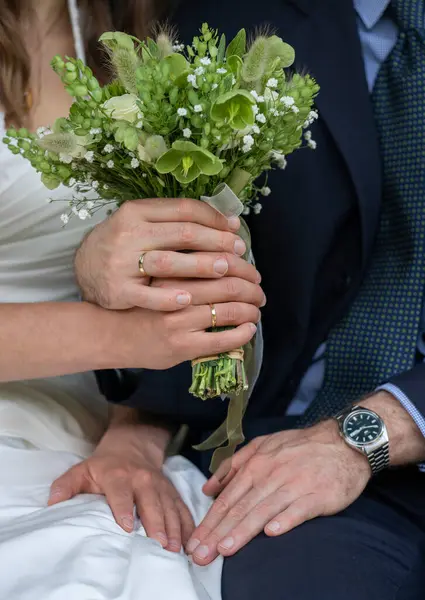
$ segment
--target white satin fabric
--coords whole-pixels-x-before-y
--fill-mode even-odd
[[[85,495],[48,509],[46,505],[50,486],[53,480],[90,453],[106,424],[106,404],[99,394],[92,373],[41,380],[0,384],[0,598],[11,600],[220,600],[221,558],[207,568],[192,566],[184,554],[172,554],[160,548],[159,544],[147,538],[141,526],[129,535],[118,527],[103,497]],[[81,221],[75,218],[64,229],[59,217],[66,205],[60,201],[69,197],[70,190],[63,187],[49,193],[41,183],[39,177],[20,156],[15,156],[0,142],[0,302],[78,301],[73,274],[73,255],[84,233],[95,224],[93,220]],[[176,486],[198,523],[209,508],[211,502],[200,492],[204,477],[192,464],[179,456],[168,460],[165,471]],[[4,134],[4,123],[0,112],[0,141]],[[59,202],[48,203],[49,197]]]

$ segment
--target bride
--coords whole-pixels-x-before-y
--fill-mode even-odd
[[[109,310],[88,302],[79,302],[73,271],[73,256],[85,233],[97,223],[75,219],[63,230],[59,220],[68,189],[61,188],[49,194],[29,165],[0,145],[0,597],[15,600],[45,600],[134,599],[215,600],[220,598],[220,561],[203,570],[189,563],[180,547],[209,507],[200,490],[204,479],[194,466],[180,457],[169,458],[163,475],[155,467],[163,450],[153,446],[149,457],[140,457],[136,441],[155,427],[155,423],[141,425],[132,410],[113,413],[108,426],[108,408],[98,392],[91,370],[112,368],[166,368],[197,356],[211,354],[218,339],[222,350],[238,347],[253,336],[263,296],[255,269],[242,261],[237,222],[220,217],[206,205],[193,201],[191,225],[210,234],[199,235],[193,256],[163,250],[159,236],[166,220],[169,232],[181,230],[182,213],[177,200],[146,203],[139,254],[149,248],[151,272],[165,254],[174,256],[166,277],[159,287],[145,287],[148,279],[135,269],[122,281],[123,306],[140,306],[130,310]],[[102,78],[102,59],[94,40],[106,29],[129,29],[142,38],[150,4],[101,0],[80,0],[79,11],[75,0],[0,0],[0,140],[10,124],[34,129],[68,113],[70,102],[48,62],[56,54],[81,56]],[[231,298],[223,274],[230,274],[250,282],[236,307]],[[211,324],[211,311],[207,298],[213,282],[218,325],[237,325],[235,329],[216,334],[204,332]],[[223,234],[235,253],[230,261],[222,251]],[[175,283],[176,278],[198,277],[203,280]],[[62,475],[66,472],[73,474],[65,489]],[[134,503],[143,526],[133,516]]]

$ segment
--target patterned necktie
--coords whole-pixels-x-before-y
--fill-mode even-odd
[[[391,4],[400,33],[394,48],[378,74],[372,97],[383,165],[384,181],[380,223],[369,269],[356,298],[347,315],[331,332],[327,343],[325,381],[316,398],[299,422],[304,425],[336,412],[386,381],[392,376],[409,369],[414,365],[417,339],[425,287],[425,16],[424,0],[393,0]]]

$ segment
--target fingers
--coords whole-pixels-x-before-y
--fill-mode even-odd
[[[235,349],[243,346],[251,340],[255,334],[257,329],[253,323],[245,323],[242,325],[225,331],[208,333],[204,332],[193,335],[193,347],[188,350],[187,355],[189,360],[200,357],[219,354],[231,351]]]
[[[122,297],[125,298],[125,306],[129,308],[137,307],[155,311],[170,312],[183,309],[189,305],[192,301],[192,297],[189,292],[181,288],[184,282],[176,282],[176,289],[169,288],[151,287],[142,284],[137,280],[130,280],[122,290]]]
[[[155,539],[166,549],[169,540],[166,533],[166,528],[164,510],[158,491],[151,481],[146,480],[135,486],[135,495],[137,511],[141,522],[145,530],[148,537]]]
[[[167,539],[167,544],[166,549],[172,552],[179,552],[182,545],[182,535],[180,513],[177,507],[174,497],[170,495],[169,491],[165,489],[160,496],[161,501],[164,511],[164,516]]]
[[[215,252],[226,252],[240,256],[244,254],[246,250],[246,245],[239,236],[229,231],[224,231],[213,229],[194,223],[185,222],[181,223],[174,223],[148,224],[144,223],[143,231],[140,232],[140,251],[167,250],[191,250]],[[148,268],[145,272],[149,273]]]
[[[134,497],[132,488],[131,479],[127,477],[119,478],[115,477],[109,481],[105,481],[104,486],[104,494],[110,507],[117,524],[123,529],[128,532],[132,532],[134,527]]]
[[[260,320],[261,314],[258,307],[249,304],[238,302],[230,302],[226,303],[215,304],[216,314],[216,327],[235,326],[250,322],[255,324]],[[186,327],[188,322],[194,331],[202,331],[211,327],[212,323],[211,306],[205,305],[203,306],[189,307],[187,310],[175,316],[178,324],[181,320],[182,325]]]
[[[79,493],[89,493],[90,491],[85,469],[83,463],[75,466],[70,469],[65,473],[54,481],[50,489],[50,493],[48,501],[48,506],[51,506],[60,502],[62,502],[72,498]]]
[[[152,222],[188,222],[197,223],[212,228],[223,230],[237,231],[240,226],[240,221],[238,217],[232,217],[228,219],[207,204],[198,200],[188,199],[159,199],[155,198],[132,201],[131,203],[126,203],[121,207],[117,213],[121,212],[120,218],[131,223],[140,218]]]
[[[182,545],[186,546],[195,528],[195,524],[191,514],[188,508],[184,502],[180,498],[176,498],[176,505],[179,512],[180,518],[182,537]]]
[[[292,503],[282,512],[276,515],[272,520],[268,522],[264,529],[265,535],[274,536],[284,534],[305,522],[314,518],[322,514],[322,510],[320,506],[317,502],[316,495],[311,493],[297,499]]]
[[[260,283],[260,276],[255,267],[243,259],[230,253],[196,252],[190,253],[186,253],[167,251],[148,251],[144,257],[144,267],[149,276],[159,278],[182,278],[186,279],[197,278],[220,278],[224,275],[236,277],[255,283]]]

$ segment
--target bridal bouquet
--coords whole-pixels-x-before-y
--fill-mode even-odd
[[[260,212],[259,195],[268,196],[266,173],[273,168],[286,168],[286,156],[303,145],[316,147],[308,128],[317,117],[312,103],[320,87],[309,75],[286,71],[294,62],[294,49],[275,35],[258,35],[248,45],[244,28],[227,46],[225,36],[204,24],[190,47],[177,43],[172,34],[162,30],[156,38],[142,41],[121,32],[108,32],[101,36],[114,77],[111,83],[102,87],[91,70],[80,60],[55,56],[51,65],[74,100],[68,117],[57,119],[51,129],[43,128],[33,135],[25,129],[9,129],[4,141],[13,153],[23,155],[41,175],[43,183],[51,190],[62,184],[72,189],[68,210],[60,217],[65,225],[73,215],[85,220],[106,204],[116,207],[131,199],[171,197],[187,197],[206,201],[226,216]],[[248,388],[242,348],[233,352],[194,361],[191,393],[203,399],[240,392]]]

